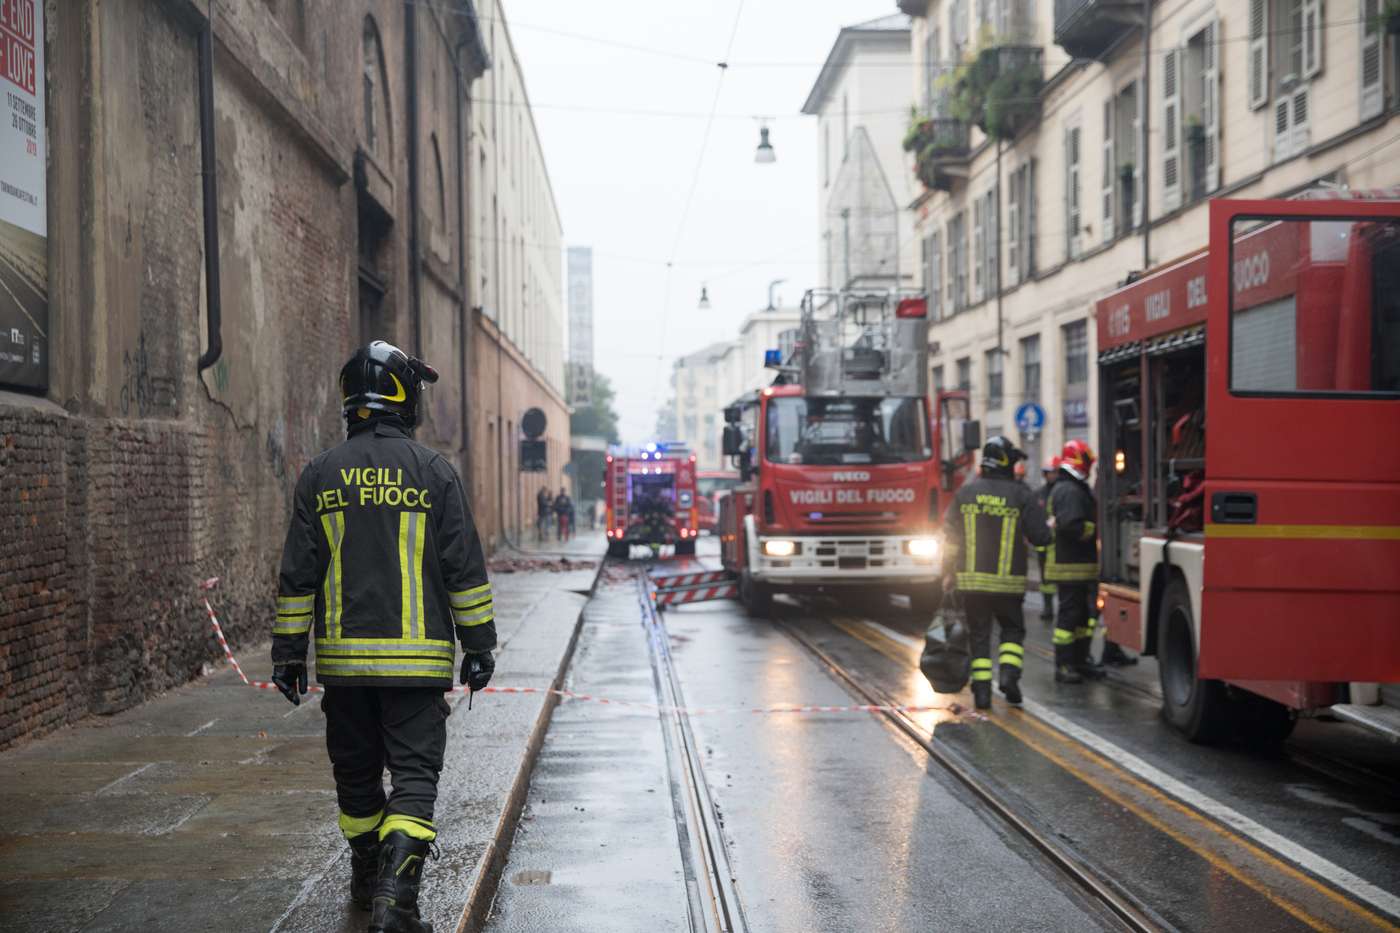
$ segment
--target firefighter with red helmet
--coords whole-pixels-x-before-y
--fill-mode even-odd
[[[1034,545],[1046,545],[1050,536],[1045,514],[1029,487],[1015,479],[1014,464],[1026,456],[1004,437],[991,437],[984,446],[979,478],[965,483],[957,492],[944,517],[945,542],[944,591],[960,591],[968,620],[972,687],[976,708],[990,708],[992,680],[991,640],[993,620],[1000,625],[999,681],[1004,697],[1013,704],[1022,700],[1019,682],[1023,664],[1025,626],[1023,608],[1026,581],[1027,539]]]
[[[452,688],[456,644],[464,651],[460,680],[473,691],[485,688],[494,669],[495,634],[493,605],[484,556],[457,471],[445,457],[411,440],[423,383],[438,381],[435,370],[381,340],[353,353],[339,375],[348,439],[310,461],[298,480],[281,564],[272,652],[274,685],[295,705],[308,690],[307,657],[310,636],[316,640],[316,679],[324,688],[323,711],[340,812],[339,825],[351,849],[351,899],[371,914],[371,933],[425,933],[432,928],[419,917],[418,894],[424,863],[436,834],[433,818],[451,708],[442,695]],[[386,765],[392,777],[392,791],[386,798],[382,778]]]
[[[1056,681],[1062,683],[1082,683],[1086,677],[1094,679],[1103,677],[1103,669],[1090,660],[1090,647],[1095,625],[1098,570],[1097,533],[1097,502],[1087,482],[1096,457],[1085,442],[1072,439],[1064,445],[1059,461],[1059,472],[1049,495],[1047,511],[1054,537],[1048,550],[1045,574],[1047,580],[1056,585],[1059,597],[1059,613],[1054,630]]]
[[[1046,579],[1046,565],[1048,545],[1035,547],[1040,573],[1039,592],[1042,598],[1042,606],[1041,619],[1046,622],[1053,621],[1055,615],[1054,602],[1056,591],[1056,585]],[[1043,484],[1035,490],[1035,496],[1039,504],[1048,511],[1050,494],[1059,471],[1059,458],[1053,456],[1045,458],[1042,467]]]

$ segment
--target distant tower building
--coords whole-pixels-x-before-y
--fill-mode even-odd
[[[568,249],[569,352],[570,404],[576,408],[591,406],[591,389],[593,365],[593,301],[591,247],[573,247]]]

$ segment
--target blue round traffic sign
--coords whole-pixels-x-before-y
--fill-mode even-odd
[[[1025,403],[1016,410],[1015,422],[1019,430],[1024,434],[1039,433],[1044,426],[1046,418],[1044,409],[1036,403]]]

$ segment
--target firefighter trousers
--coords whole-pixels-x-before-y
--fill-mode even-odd
[[[443,766],[446,742],[446,720],[452,711],[440,688],[359,687],[326,685],[322,707],[327,719],[327,751],[331,759],[341,813],[340,824],[347,837],[379,829],[381,837],[396,829],[418,839],[434,839],[433,816],[439,776]],[[387,799],[381,784],[385,767],[391,774],[392,790]]]
[[[987,593],[963,590],[962,595],[968,625],[971,662],[971,677],[973,681],[990,681],[992,677],[991,642],[993,621],[999,625],[1001,640],[998,649],[999,663],[1004,667],[1014,667],[1018,678],[1023,664],[1023,645],[1025,634],[1023,607],[1023,594]]]
[[[1097,584],[1091,581],[1058,582],[1059,612],[1053,635],[1057,664],[1078,665],[1088,663],[1097,613],[1091,608],[1096,598]]]

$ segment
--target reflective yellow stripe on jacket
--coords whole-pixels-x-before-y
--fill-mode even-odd
[[[274,628],[274,634],[300,635],[308,631],[312,625],[315,599],[314,594],[308,594],[303,596],[277,597],[277,613]]]
[[[343,609],[341,561],[341,552],[345,528],[343,511],[334,511],[322,515],[322,524],[330,549],[330,561],[324,583],[326,632],[332,639],[340,636],[341,620]]]
[[[362,639],[320,638],[316,645],[316,668],[318,675],[346,677],[362,676],[451,677],[453,673],[454,642],[419,638],[399,639]]]
[[[448,595],[451,603],[453,619],[457,626],[472,626],[494,621],[493,603],[490,583],[462,591],[449,591]]]

